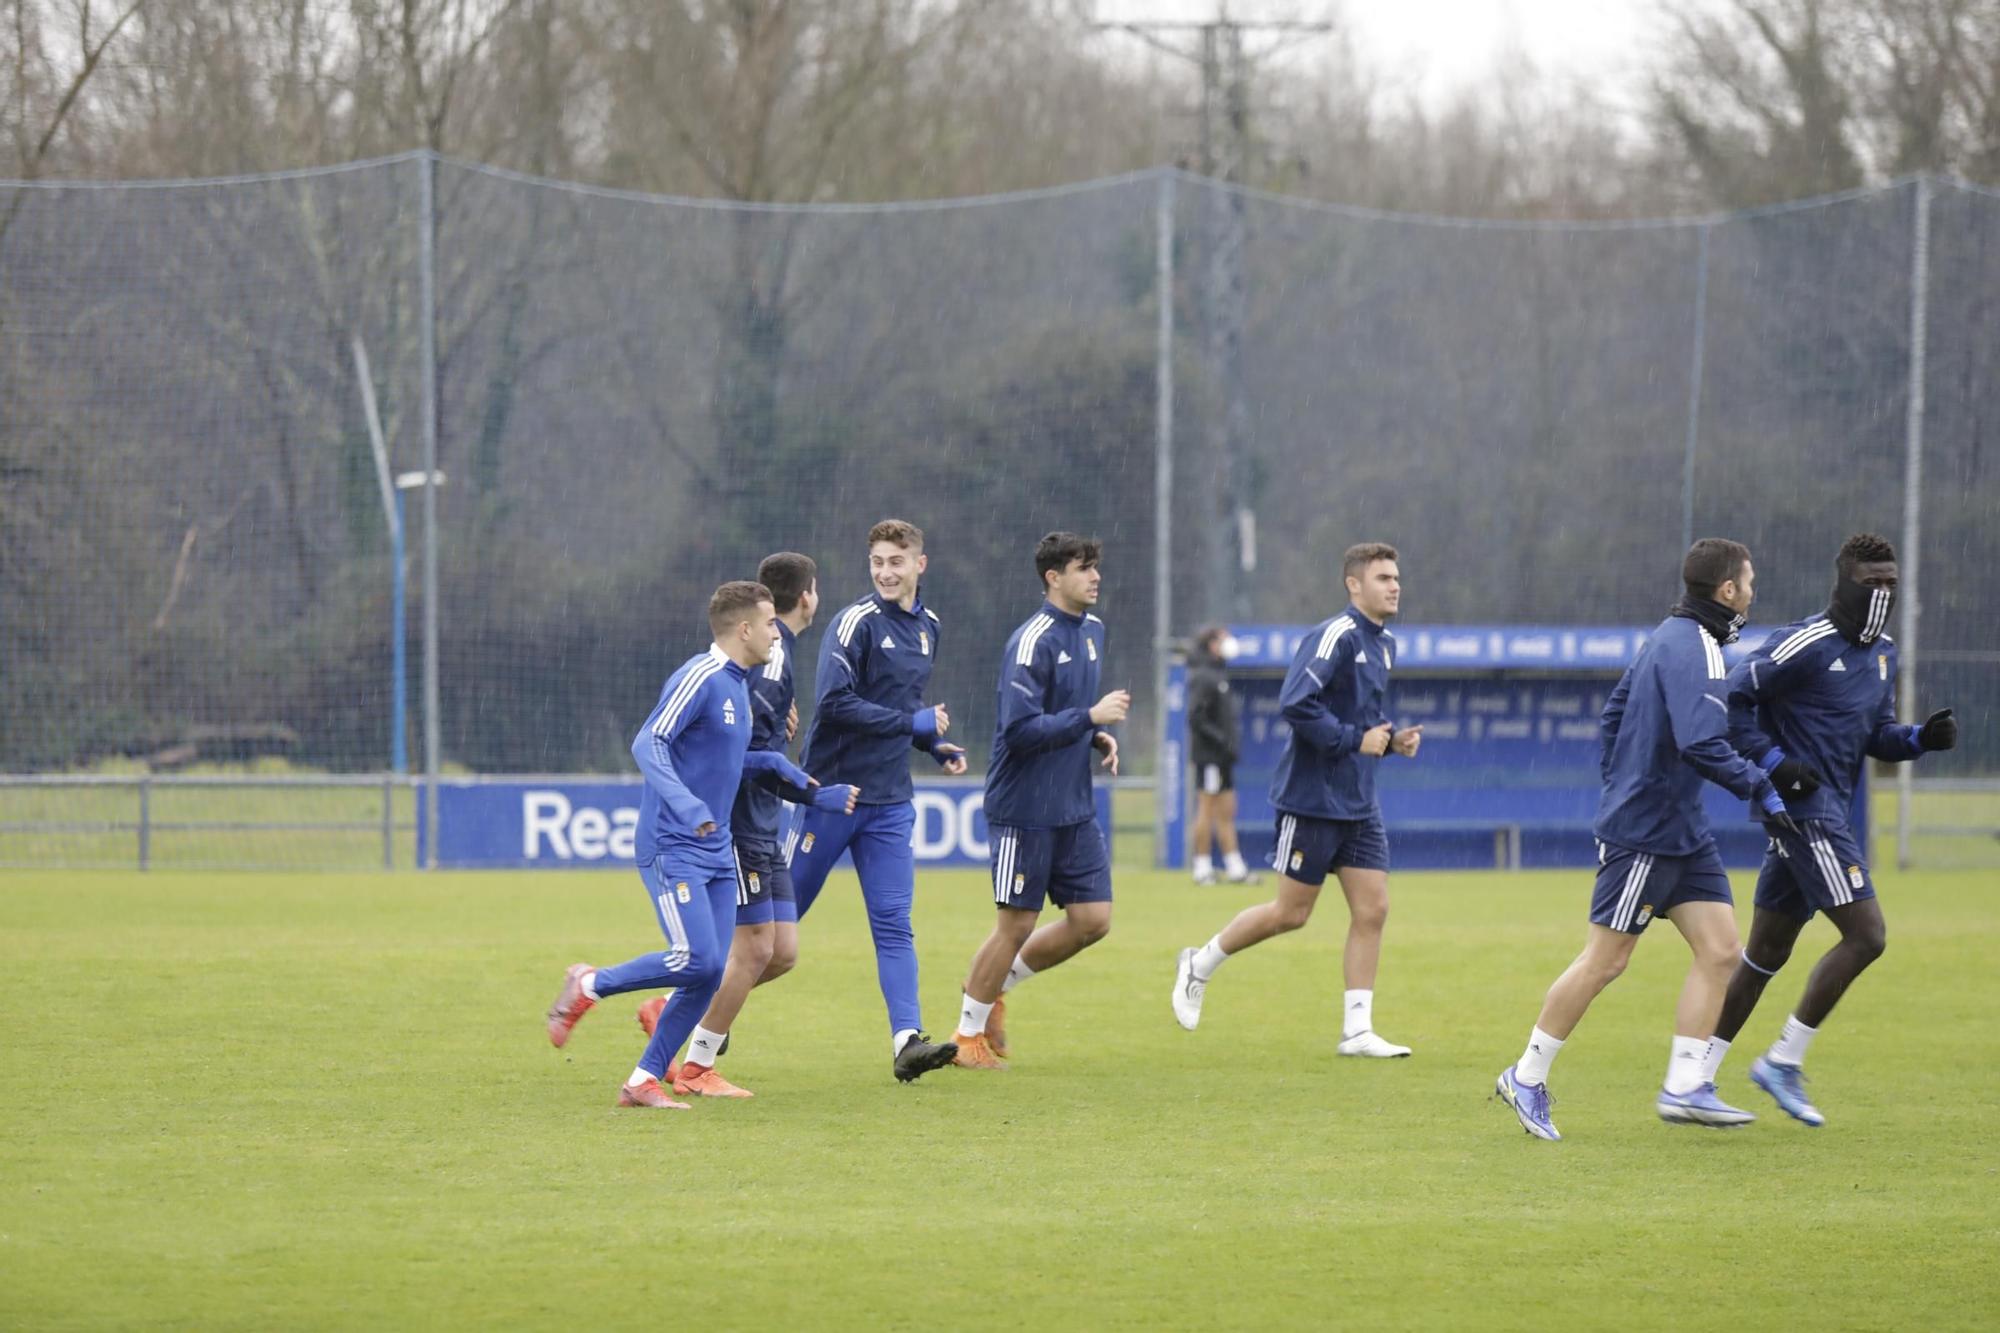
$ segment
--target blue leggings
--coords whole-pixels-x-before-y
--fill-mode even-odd
[[[914,806],[908,802],[890,805],[860,805],[852,815],[809,809],[803,812],[791,865],[799,919],[803,921],[843,851],[848,854],[859,877],[876,954],[879,985],[885,1001],[892,1033],[921,1028],[917,962],[911,919],[914,884],[914,862],[911,840],[914,822]]]

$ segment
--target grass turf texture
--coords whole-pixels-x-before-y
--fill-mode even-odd
[[[1330,899],[1307,931],[1231,961],[1212,987],[1201,1031],[1182,1033],[1167,1010],[1174,956],[1256,895],[1126,872],[1110,939],[1011,998],[1012,1070],[895,1085],[858,895],[843,871],[806,927],[801,971],[751,1000],[725,1070],[760,1096],[678,1112],[615,1111],[611,1099],[641,1047],[630,995],[603,1004],[558,1054],[540,1024],[567,961],[616,962],[656,942],[637,878],[622,874],[323,876],[11,875],[0,882],[0,954],[9,977],[0,1171],[0,1326],[558,1326],[689,1317],[702,1328],[1356,1326],[1527,1328],[1991,1327],[2000,1316],[2000,1044],[1993,1027],[2000,898],[1975,874],[1888,875],[1889,953],[1850,995],[1811,1053],[1825,1130],[1786,1121],[1743,1077],[1752,1053],[1773,1036],[1830,929],[1815,922],[1725,1069],[1724,1094],[1764,1118],[1731,1133],[1663,1125],[1652,1114],[1686,948],[1659,922],[1556,1066],[1560,1145],[1528,1139],[1488,1091],[1519,1049],[1543,990],[1581,941],[1587,875],[1398,875],[1377,1020],[1415,1059],[1378,1063],[1334,1058],[1341,904]],[[925,875],[916,920],[933,1032],[952,1026],[958,977],[991,918],[981,876]]]

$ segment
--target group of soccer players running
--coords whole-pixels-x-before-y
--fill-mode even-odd
[[[648,1045],[617,1096],[619,1106],[688,1109],[679,1096],[750,1097],[715,1070],[749,990],[789,972],[798,957],[798,925],[844,852],[860,878],[891,1032],[893,1076],[907,1082],[946,1065],[988,1070],[1006,1067],[1005,993],[1105,937],[1111,918],[1110,862],[1091,796],[1093,762],[1115,776],[1127,691],[1099,692],[1106,631],[1098,616],[1100,544],[1065,531],[1046,535],[1034,552],[1044,602],[1009,638],[1001,658],[995,734],[984,796],[996,921],[967,969],[955,1039],[934,1043],[922,1029],[913,931],[912,746],[955,775],[967,768],[945,705],[924,703],[941,624],[921,600],[923,532],[887,519],[868,533],[872,592],[835,616],[819,647],[815,714],[797,766],[784,756],[798,724],[791,664],[819,605],[814,561],[789,551],[765,558],[755,581],[722,584],[708,604],[713,644],[672,673],[631,749],[646,780],[635,837],[636,861],[668,946],[610,968],[573,964],[548,1015],[548,1038],[559,1048],[599,999],[636,990],[672,990],[640,1009]],[[1600,863],[1585,949],[1550,988],[1523,1055],[1495,1084],[1528,1133],[1554,1140],[1548,1068],[1596,994],[1618,976],[1651,919],[1670,918],[1695,955],[1679,1003],[1659,1115],[1670,1122],[1729,1127],[1755,1118],[1721,1101],[1714,1082],[1723,1057],[1812,914],[1825,911],[1841,937],[1814,968],[1798,1007],[1748,1076],[1796,1120],[1821,1125],[1801,1074],[1806,1047],[1846,988],[1884,949],[1883,917],[1847,815],[1865,757],[1901,762],[1957,743],[1949,708],[1916,725],[1895,722],[1896,650],[1885,632],[1898,581],[1894,550],[1868,533],[1841,546],[1831,606],[1781,630],[1728,670],[1721,649],[1736,638],[1754,596],[1749,550],[1722,538],[1697,541],[1683,560],[1684,595],[1619,680],[1602,715],[1602,793],[1595,825]],[[1395,725],[1386,712],[1401,588],[1397,551],[1372,542],[1346,551],[1341,572],[1350,603],[1302,638],[1280,694],[1288,734],[1273,783],[1278,891],[1178,958],[1171,1011],[1184,1029],[1198,1025],[1208,983],[1229,955],[1305,924],[1330,871],[1350,906],[1340,1055],[1391,1059],[1411,1054],[1373,1031],[1373,993],[1388,902],[1388,843],[1373,785],[1379,760],[1419,755],[1422,727]],[[1750,801],[1770,836],[1748,946],[1739,946],[1728,880],[1700,806],[1704,780]],[[1051,899],[1064,915],[1037,925]]]

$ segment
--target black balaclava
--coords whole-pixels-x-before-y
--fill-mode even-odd
[[[1843,568],[1838,573],[1827,613],[1828,617],[1843,636],[1853,643],[1864,646],[1871,644],[1885,631],[1895,600],[1895,589],[1871,587],[1856,580]]]
[[[1690,592],[1684,592],[1680,600],[1672,609],[1672,615],[1695,620],[1720,644],[1733,643],[1746,620],[1746,615],[1734,611],[1725,605],[1712,599],[1699,597]]]

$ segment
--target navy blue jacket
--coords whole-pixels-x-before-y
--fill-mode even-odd
[[[1094,817],[1091,768],[1094,727],[1088,709],[1097,701],[1105,634],[1103,622],[1094,615],[1073,616],[1045,602],[1037,613],[1015,630],[1006,643],[999,679],[995,732],[983,804],[989,825],[1036,829],[1082,824]]]
[[[938,739],[929,728],[933,712],[923,702],[939,640],[939,620],[917,600],[910,611],[873,593],[839,612],[824,635],[817,665],[816,711],[805,740],[802,758],[804,769],[824,785],[849,784],[860,788],[860,805],[904,804],[913,798],[908,753],[912,747],[937,755]]]
[[[632,752],[646,780],[635,833],[635,861],[641,868],[668,854],[679,863],[719,871],[734,871],[731,812],[744,771],[774,770],[803,790],[807,776],[774,751],[749,752],[752,727],[745,671],[714,646],[687,661],[668,678],[657,703],[633,741]],[[717,827],[701,836],[695,830],[707,822]]]
[[[1383,709],[1396,646],[1394,636],[1351,606],[1315,627],[1303,640],[1286,675],[1281,694],[1281,713],[1290,730],[1271,783],[1271,803],[1280,812],[1321,819],[1354,820],[1374,817],[1380,813],[1374,788],[1376,759],[1359,751],[1362,734],[1386,720]]]
[[[1612,692],[1601,719],[1603,787],[1593,832],[1600,841],[1624,849],[1666,856],[1690,856],[1712,840],[1701,802],[1701,781],[1711,780],[1744,800],[1754,800],[1770,789],[1769,779],[1729,745],[1726,671],[1719,642],[1694,619],[1674,615],[1661,623],[1645,643]]]
[[[780,639],[768,664],[749,673],[747,682],[752,720],[750,750],[785,753],[789,744],[785,725],[796,695],[793,668],[798,639],[789,626],[779,621]],[[796,793],[774,775],[761,774],[740,786],[731,819],[735,838],[773,844],[778,841],[783,798],[797,799]]]
[[[1786,802],[1795,818],[1846,823],[1865,756],[1896,763],[1916,758],[1922,751],[1916,740],[1917,725],[1897,723],[1894,714],[1898,659],[1894,642],[1884,634],[1871,645],[1853,645],[1823,614],[1779,629],[1735,666],[1728,677],[1729,737],[1735,750],[1767,771],[1785,756],[1802,760],[1825,782],[1812,796]]]

